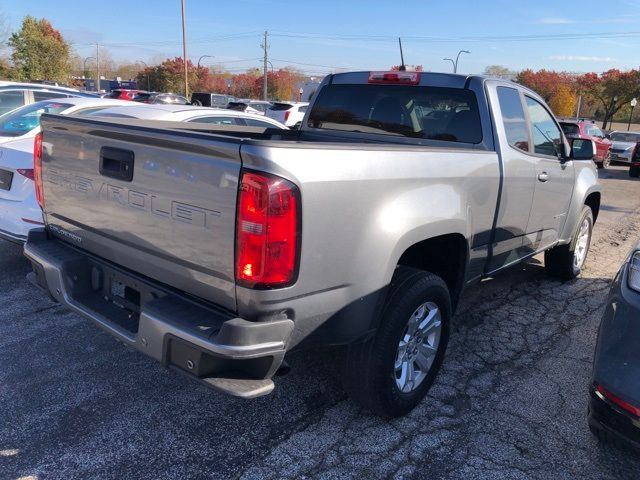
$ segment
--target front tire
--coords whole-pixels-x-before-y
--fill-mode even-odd
[[[349,347],[343,369],[343,387],[355,401],[376,414],[387,417],[403,416],[410,411],[425,397],[441,366],[448,341],[452,308],[448,287],[441,278],[431,273],[400,265],[393,277],[378,330],[372,338]]]
[[[590,207],[584,206],[580,215],[577,229],[570,244],[557,246],[545,252],[545,268],[548,274],[563,280],[570,280],[577,277],[581,272],[589,249],[594,221],[593,220],[593,214]]]
[[[638,178],[640,175],[640,166],[631,166],[629,170],[629,176],[633,178]]]

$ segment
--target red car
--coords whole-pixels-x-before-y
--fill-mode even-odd
[[[560,124],[565,134],[568,139],[577,138],[593,140],[596,146],[596,154],[593,159],[596,163],[599,170],[608,167],[611,161],[611,151],[612,143],[598,127],[592,121],[578,120],[576,121],[561,121]]]
[[[127,100],[131,101],[138,95],[144,93],[148,93],[144,90],[128,89],[114,89],[106,95],[104,98],[118,99],[123,100]]]

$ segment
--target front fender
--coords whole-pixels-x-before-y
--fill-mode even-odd
[[[575,185],[573,195],[567,213],[566,218],[559,240],[559,244],[566,244],[570,243],[576,230],[580,215],[583,207],[588,196],[594,193],[602,193],[602,188],[599,182],[598,175],[595,165],[592,161],[575,161]]]

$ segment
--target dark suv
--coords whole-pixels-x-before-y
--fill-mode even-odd
[[[203,92],[194,92],[191,97],[191,104],[197,106],[202,106],[218,108],[228,108],[229,103],[233,102],[237,99],[232,96],[223,94],[219,94]]]
[[[596,153],[594,160],[598,168],[601,169],[608,167],[611,162],[611,151],[612,143],[605,135],[592,121],[582,120],[571,121],[567,120],[559,122],[567,138],[571,139],[574,138],[589,139],[594,141],[596,146]]]

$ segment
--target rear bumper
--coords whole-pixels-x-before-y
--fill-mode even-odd
[[[631,162],[631,156],[630,154],[620,153],[611,153],[611,161],[630,164]]]
[[[20,244],[23,244],[26,240],[26,236],[12,233],[4,230],[0,229],[0,239],[6,240],[12,242]]]
[[[630,446],[640,450],[640,420],[627,413],[600,396],[592,386],[590,393],[590,399],[588,416],[588,420],[591,427],[604,431],[613,436],[623,441]]]
[[[281,318],[266,322],[249,322],[213,305],[197,301],[182,294],[69,246],[63,242],[49,237],[43,229],[30,231],[25,247],[25,254],[32,263],[34,271],[31,279],[55,299],[92,321],[116,338],[158,361],[165,366],[175,369],[216,389],[235,396],[250,398],[270,393],[273,389],[272,376],[281,365],[294,324],[290,319]]]

